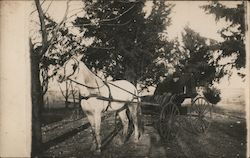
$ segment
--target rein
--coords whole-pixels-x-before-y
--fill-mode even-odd
[[[103,83],[102,87],[101,85],[100,87],[97,82],[97,86],[89,86],[85,84],[81,83],[70,78],[69,78],[70,76],[67,77],[68,80],[77,84],[85,87],[89,89],[98,89],[100,91],[99,89],[103,87],[103,86],[107,86],[109,93],[109,97],[107,98],[103,96],[100,96],[96,94],[91,94],[87,96],[80,96],[79,100],[80,99],[82,99],[87,100],[92,97],[96,97],[98,99],[108,101],[108,105],[105,111],[107,111],[110,106],[111,108],[111,102],[113,101],[118,102],[122,102],[119,100],[113,99],[111,92],[110,85],[111,85],[124,91],[132,95],[136,98],[139,98],[139,96],[127,90],[112,83],[107,82],[102,79],[102,78],[95,74],[95,76],[99,78]],[[73,57],[72,58],[76,63],[77,66],[79,66],[79,61]],[[79,73],[79,69],[78,67],[78,71]],[[74,74],[73,72],[72,76]]]
[[[89,86],[85,85],[87,84],[83,84],[81,83],[76,81],[69,78],[66,78],[69,80],[75,83],[90,89],[98,89],[104,86],[106,84],[104,84],[101,86],[95,86],[97,87]]]
[[[137,95],[136,95],[133,93],[123,88],[116,85],[112,83],[108,83],[111,84],[113,86],[114,86],[132,95],[137,98],[141,97]]]
[[[101,86],[94,87],[90,86],[88,86],[79,82],[76,81],[69,78],[67,79],[75,83],[90,89],[98,89],[98,90],[105,85],[108,87],[109,93],[109,97],[107,101],[108,101],[108,105],[106,109],[104,110],[107,111],[110,106],[111,108],[111,103],[113,99],[113,96],[112,98],[110,87],[107,82],[106,82],[102,80],[104,84]],[[96,97],[98,100],[100,97],[103,98],[105,97],[101,96],[100,96],[96,94],[91,94],[87,96],[81,96],[80,100],[81,99],[87,100],[92,97]]]
[[[82,83],[76,81],[69,78],[67,79],[75,83],[90,89],[98,89],[104,86],[105,85],[108,87],[111,98],[112,98],[111,93],[110,86],[107,84],[109,84],[118,88],[138,98],[139,98],[139,96],[134,94],[131,92],[127,90],[116,85],[112,83],[108,82],[102,80],[104,84],[101,86],[94,87],[92,86],[87,86],[86,84],[82,84]]]

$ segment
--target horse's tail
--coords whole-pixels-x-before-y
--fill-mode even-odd
[[[142,106],[141,99],[138,93],[137,89],[135,89],[134,93],[134,97],[133,101],[136,100],[137,104],[137,112],[138,116],[141,116],[142,114],[142,108],[141,110]]]
[[[139,95],[137,89],[135,92],[136,97],[137,95],[136,101],[137,99],[137,116],[138,122],[139,132],[141,136],[144,131],[144,125],[142,111],[142,106],[141,97]]]

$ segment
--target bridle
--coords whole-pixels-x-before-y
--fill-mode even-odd
[[[68,78],[74,74],[76,70],[74,70],[74,71],[71,75],[67,77],[67,79],[77,84],[85,87],[91,89],[99,89],[104,86],[106,85],[108,87],[109,91],[110,92],[111,92],[110,90],[110,86],[107,84],[109,84],[122,90],[136,97],[138,97],[138,96],[125,89],[118,86],[112,83],[109,83],[105,81],[100,77],[96,74],[94,75],[99,78],[103,83],[100,87],[97,82],[96,80],[97,85],[96,87],[92,86],[89,86],[85,84],[78,82],[70,78]],[[77,65],[76,67],[78,68],[78,72],[76,73],[79,73],[79,62],[76,58],[72,57],[71,57],[75,62]]]
[[[100,87],[97,82],[96,80],[96,82],[97,86],[89,86],[83,83],[81,83],[75,80],[70,78],[70,77],[76,73],[76,69],[78,74],[79,72],[80,67],[79,69],[80,62],[75,58],[73,57],[70,58],[73,59],[75,63],[75,65],[73,67],[74,72],[70,75],[67,78],[66,76],[66,80],[70,80],[70,81],[79,85],[85,87],[89,89],[98,89],[100,92],[100,88],[103,88],[101,87],[106,86],[108,88],[109,92],[109,99],[108,103],[109,102],[107,107],[105,111],[107,111],[107,110],[110,106],[113,98],[111,94],[111,92],[109,84],[133,95],[134,97],[138,98],[138,96],[125,89],[118,86],[114,84],[110,83],[107,82],[102,79],[102,78],[95,74],[95,76],[99,78],[103,83]],[[101,97],[95,94],[91,94],[88,96],[81,96],[81,99],[83,99],[87,100],[92,97],[98,97],[96,98]],[[66,67],[64,67],[64,79],[65,77],[66,71]],[[68,60],[67,62],[69,62]],[[66,62],[65,64],[67,64]]]
[[[99,89],[104,86],[105,86],[105,82],[104,84],[100,86],[97,84],[97,86],[89,86],[85,84],[79,82],[75,80],[70,78],[70,77],[76,73],[76,69],[77,70],[77,74],[78,74],[80,69],[79,66],[79,62],[75,57],[71,57],[75,63],[75,65],[73,67],[74,72],[67,77],[66,76],[66,80],[69,80],[77,84],[85,87],[91,89]],[[66,71],[66,67],[64,67],[64,79],[65,77]],[[69,61],[68,61],[64,64],[66,65]],[[101,80],[104,82],[106,81]]]
[[[108,106],[107,106],[105,111],[107,111],[110,106],[111,108],[111,101],[113,98],[111,94],[110,85],[109,87],[108,83],[95,74],[98,78],[100,78],[103,83],[101,86],[99,86],[97,80],[96,81],[97,86],[89,86],[85,84],[79,82],[75,80],[70,78],[70,77],[76,73],[76,69],[77,69],[77,73],[79,73],[79,68],[80,70],[79,65],[80,65],[79,61],[76,58],[72,57],[70,58],[73,59],[75,63],[75,65],[73,67],[74,72],[70,75],[67,78],[66,76],[66,80],[70,80],[70,81],[75,83],[81,86],[85,87],[89,89],[98,89],[99,93],[100,92],[100,88],[104,87],[102,86],[107,86],[107,87],[109,91],[109,97]],[[94,97],[101,97],[96,94],[91,94],[87,96],[80,96],[80,99],[88,100],[89,98]],[[64,77],[65,79],[66,69],[66,65],[64,68]],[[65,65],[67,64],[66,62]],[[67,62],[69,62],[68,60]]]
[[[66,79],[68,79],[73,75],[75,74],[76,68],[78,72],[76,73],[79,73],[79,62],[76,58],[72,57],[71,56],[71,60],[72,58],[75,63],[75,65],[73,67],[73,73],[69,75]],[[63,79],[65,79],[66,69],[66,65],[69,61],[69,60],[65,62],[64,65],[65,65],[64,68],[64,75]]]

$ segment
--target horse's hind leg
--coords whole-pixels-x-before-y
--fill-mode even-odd
[[[126,141],[126,138],[128,133],[128,129],[129,121],[126,113],[126,109],[123,110],[119,112],[118,113],[119,116],[121,120],[123,127],[123,131],[124,141]]]
[[[92,141],[91,149],[89,150],[94,151],[96,150],[97,143],[96,141],[95,130],[95,122],[93,114],[86,114],[88,119],[91,126]]]
[[[95,134],[97,146],[97,148],[96,152],[99,153],[101,152],[101,138],[100,134],[101,122],[101,113],[95,113],[94,117],[95,119]]]
[[[128,106],[130,113],[133,123],[134,127],[135,140],[137,143],[139,139],[139,135],[138,122],[138,116],[137,118],[138,111],[137,113],[138,108],[138,104],[136,103],[132,103],[128,105]]]

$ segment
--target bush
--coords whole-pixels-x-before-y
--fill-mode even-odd
[[[204,93],[203,91],[203,93],[205,97],[209,102],[213,104],[217,104],[221,99],[220,94],[221,94],[220,90],[214,87],[207,87],[205,91]]]

